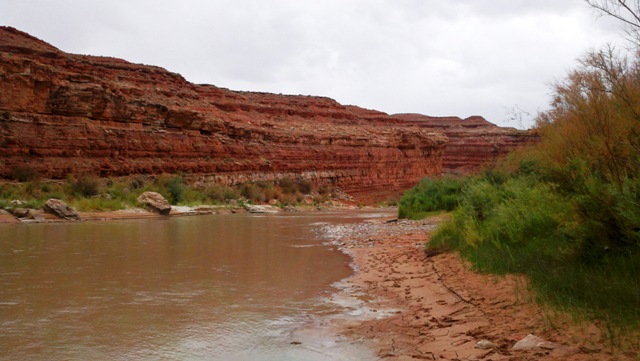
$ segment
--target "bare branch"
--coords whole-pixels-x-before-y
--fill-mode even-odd
[[[640,29],[640,0],[629,1],[627,0],[585,0],[586,3],[595,9],[622,22],[626,25],[636,29]]]
[[[626,0],[618,0],[618,2],[627,12],[633,18],[635,22],[630,24],[632,26],[640,28],[640,5],[638,1],[636,1],[635,9],[632,9],[628,4]]]

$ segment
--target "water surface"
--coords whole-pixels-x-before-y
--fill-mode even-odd
[[[314,235],[314,228],[322,222],[354,222],[372,214],[334,212],[330,213],[297,213],[273,215],[221,215],[145,220],[52,224],[0,225],[0,359],[55,360],[117,359],[138,360],[352,360],[354,350],[336,350],[300,345],[291,337],[293,330],[312,318],[336,312],[336,305],[325,302],[333,283],[350,275],[349,258]]]

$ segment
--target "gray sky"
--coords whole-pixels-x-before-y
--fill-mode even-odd
[[[138,63],[157,65],[181,74],[193,83],[206,83],[236,90],[327,96],[340,102],[391,113],[419,113],[436,116],[460,116],[481,115],[498,125],[521,127],[511,114],[513,109],[522,112],[523,126],[529,127],[537,112],[546,109],[554,80],[561,80],[587,50],[615,42],[622,44],[623,33],[615,22],[598,16],[581,0],[147,0],[0,0],[0,24],[16,27],[71,53],[112,56]]]

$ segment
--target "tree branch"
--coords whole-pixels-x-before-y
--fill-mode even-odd
[[[640,0],[635,0],[635,9],[632,7],[627,0],[584,0],[588,5],[601,12],[616,19],[621,21],[625,24],[634,28],[640,29]],[[628,16],[632,17],[629,20]],[[625,16],[625,12],[627,16]]]

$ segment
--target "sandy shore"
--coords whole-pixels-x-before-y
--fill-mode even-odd
[[[590,323],[577,323],[562,315],[543,309],[532,300],[523,279],[518,277],[497,277],[475,273],[455,254],[442,254],[427,258],[422,245],[429,240],[429,234],[442,219],[433,218],[425,221],[374,222],[351,225],[328,226],[324,231],[346,252],[352,256],[356,271],[354,276],[344,282],[344,293],[361,300],[359,317],[334,318],[327,322],[339,337],[352,343],[365,345],[374,351],[379,359],[388,360],[620,360],[638,360],[638,352],[611,351],[610,343],[603,338],[599,330]],[[523,350],[513,350],[514,345],[525,338],[534,342]]]

